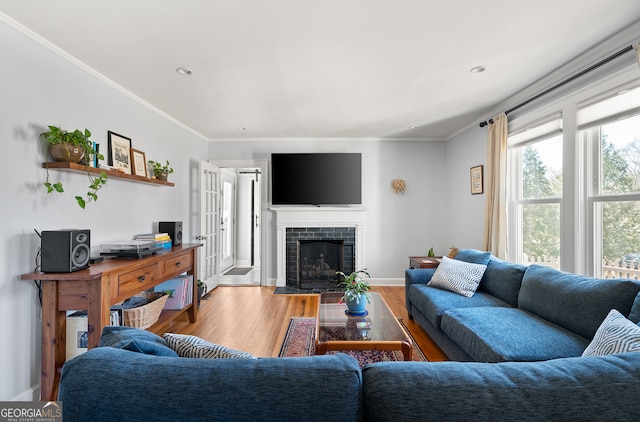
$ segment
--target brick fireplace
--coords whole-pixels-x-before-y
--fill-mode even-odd
[[[339,281],[335,271],[342,271],[348,274],[355,270],[355,254],[356,232],[355,227],[288,227],[286,231],[286,240],[285,261],[286,285],[303,289],[336,287]]]
[[[364,234],[365,210],[361,208],[319,207],[271,207],[276,214],[277,234],[277,273],[276,286],[293,286],[305,288],[305,284],[311,288],[316,287],[317,282],[331,283],[335,287],[338,278],[329,279],[338,270],[348,273],[357,269],[364,268]],[[300,253],[301,246],[304,251]]]

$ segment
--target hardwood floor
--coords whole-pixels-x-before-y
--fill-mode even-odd
[[[186,315],[172,323],[166,331],[194,335],[212,342],[236,349],[248,352],[258,357],[277,357],[291,317],[316,317],[318,302],[318,295],[273,295],[274,287],[247,286],[243,287],[219,286],[211,292],[207,300],[202,300],[197,323],[190,324]],[[373,287],[371,291],[380,293],[396,317],[402,318],[429,361],[442,361],[448,359],[416,323],[409,319],[405,306],[404,286]]]

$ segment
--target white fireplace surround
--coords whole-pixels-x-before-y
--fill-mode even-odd
[[[270,209],[276,213],[277,237],[277,273],[276,286],[286,286],[286,228],[323,227],[355,227],[355,269],[365,268],[364,253],[364,234],[366,210],[362,208],[340,207],[271,207]]]

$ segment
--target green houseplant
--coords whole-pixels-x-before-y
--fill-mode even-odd
[[[167,181],[168,175],[174,172],[173,167],[172,169],[168,160],[167,160],[165,164],[151,160],[147,161],[151,166],[152,171],[157,179],[163,181]]]
[[[85,156],[96,156],[98,160],[104,159],[104,156],[96,151],[90,138],[91,132],[86,128],[84,132],[77,129],[73,131],[67,131],[52,125],[48,125],[49,131],[41,133],[47,143],[51,157],[56,161],[63,161],[77,163]],[[107,175],[104,171],[97,175],[87,171],[87,173],[90,183],[86,196],[76,196],[75,198],[79,206],[84,209],[87,203],[98,199],[97,191],[105,185],[107,181]],[[65,191],[61,182],[51,183],[49,179],[49,167],[45,164],[47,171],[46,181],[44,185],[47,189],[47,193],[57,192],[61,193]]]
[[[368,291],[371,287],[369,283],[364,277],[370,278],[372,276],[365,270],[358,270],[351,273],[347,276],[344,272],[340,271],[336,272],[343,280],[337,285],[343,288],[343,295],[340,302],[345,302],[352,313],[359,313],[363,312],[367,302],[370,303],[370,299]]]

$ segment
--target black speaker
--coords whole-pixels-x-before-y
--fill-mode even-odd
[[[159,222],[159,232],[164,233],[168,233],[172,240],[173,247],[182,244],[182,221],[176,221],[174,222]]]
[[[90,267],[90,230],[81,230],[72,229],[68,230],[46,231],[41,232],[41,272],[72,272],[84,269]]]

